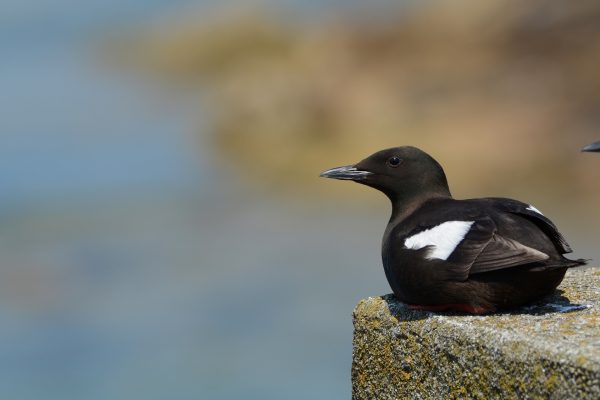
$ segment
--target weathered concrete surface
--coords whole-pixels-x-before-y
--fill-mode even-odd
[[[353,399],[558,399],[600,399],[600,269],[570,271],[556,294],[532,306],[508,313],[479,316],[430,313],[410,310],[392,296],[373,297],[360,301],[354,312],[354,346],[352,372]]]

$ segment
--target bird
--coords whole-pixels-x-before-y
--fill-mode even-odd
[[[583,152],[600,152],[600,141],[596,141],[588,145],[583,148],[582,149]]]
[[[353,181],[381,191],[391,201],[392,213],[383,235],[382,246],[382,261],[387,280],[396,298],[405,303],[412,309],[437,312],[452,311],[480,314],[515,308],[529,303],[553,292],[563,279],[568,268],[585,265],[586,259],[571,260],[562,255],[573,251],[552,221],[530,204],[506,198],[494,197],[458,200],[452,197],[444,170],[436,160],[424,151],[412,146],[402,146],[379,151],[355,164],[329,169],[321,173],[321,177]]]

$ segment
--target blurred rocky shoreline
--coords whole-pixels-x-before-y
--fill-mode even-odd
[[[315,178],[321,169],[356,161],[381,148],[409,144],[423,148],[439,159],[446,169],[453,190],[460,197],[491,195],[517,196],[542,194],[559,202],[580,199],[585,203],[600,201],[597,183],[600,177],[599,159],[578,153],[581,146],[600,137],[600,129],[600,3],[589,1],[570,3],[540,0],[527,2],[497,0],[485,2],[451,1],[425,2],[382,16],[344,15],[300,23],[289,15],[265,11],[231,11],[174,18],[171,24],[155,24],[108,48],[117,61],[163,80],[197,91],[207,100],[208,132],[215,149],[241,176],[274,190],[329,193],[349,190],[342,185],[324,186]]]

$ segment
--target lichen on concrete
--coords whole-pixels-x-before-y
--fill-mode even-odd
[[[361,299],[354,312],[354,344],[352,373],[353,399],[532,399],[600,399],[600,269],[581,269],[570,271],[554,294],[530,306],[509,312],[479,316],[444,313],[435,313],[411,310],[391,295]]]

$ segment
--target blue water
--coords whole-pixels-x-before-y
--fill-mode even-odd
[[[96,48],[104,36],[114,36],[165,14],[211,2],[119,0],[67,1],[44,2],[16,0],[3,2],[0,19],[0,267],[0,391],[5,399],[267,399],[346,398],[350,397],[351,309],[359,298],[388,291],[376,251],[387,210],[358,213],[336,209],[294,204],[282,198],[265,196],[243,184],[209,148],[197,131],[203,116],[197,114],[197,102],[142,78],[98,64]]]
[[[180,133],[184,128],[181,114],[149,104],[144,99],[153,95],[141,83],[100,68],[94,59],[93,46],[97,46],[101,30],[123,25],[126,18],[138,20],[153,8],[160,10],[171,2],[150,2],[138,10],[139,2],[87,2],[83,4],[65,1],[60,4],[9,3],[2,15],[9,23],[1,25],[2,60],[0,64],[0,136],[0,205],[34,201],[46,202],[56,197],[88,195],[136,185],[174,184],[190,178],[194,172],[192,155],[185,152],[187,144]]]

